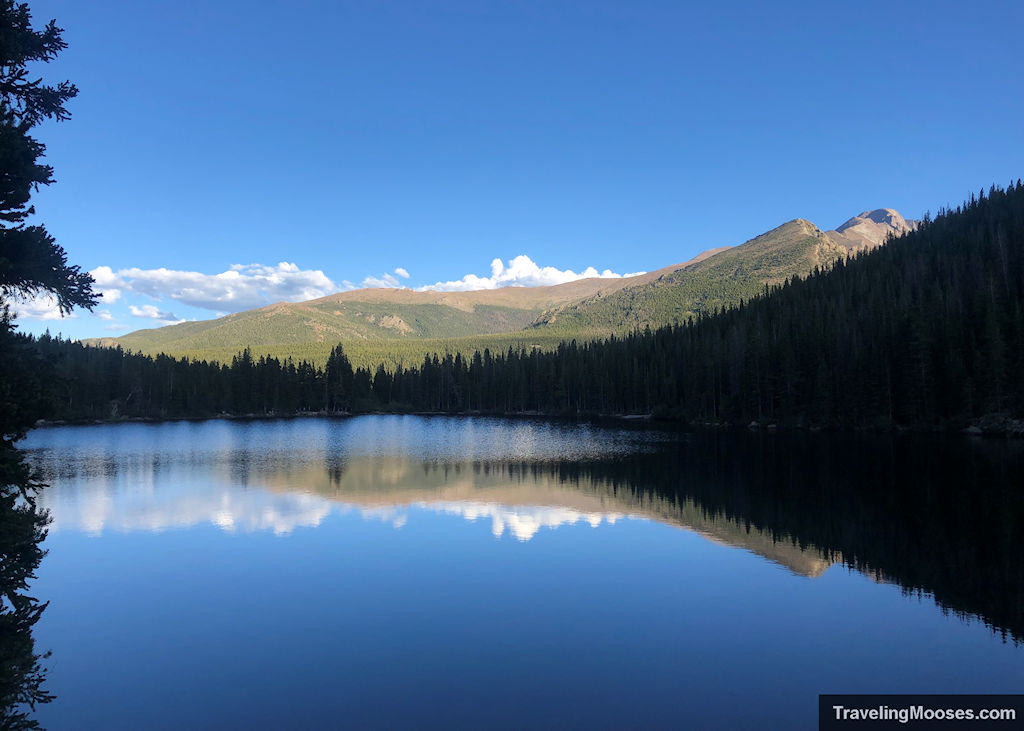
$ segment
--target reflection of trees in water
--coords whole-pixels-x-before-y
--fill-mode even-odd
[[[38,724],[28,717],[37,704],[49,702],[54,698],[43,687],[46,677],[42,662],[50,653],[41,655],[36,652],[32,630],[47,605],[28,595],[28,585],[45,553],[41,546],[49,519],[48,515],[36,507],[28,471],[17,451],[5,439],[0,446],[0,725],[4,728],[37,728]]]
[[[882,580],[897,584],[907,593],[930,594],[943,611],[980,618],[997,633],[1016,642],[1024,641],[1024,493],[1018,484],[1024,471],[1024,443],[917,436],[886,437],[863,435],[708,433],[690,434],[666,452],[606,462],[552,463],[527,468],[557,473],[564,482],[579,481],[583,490],[596,481],[619,495],[664,509],[693,501],[706,516],[721,516],[749,531],[767,531],[775,540],[788,542]]]
[[[896,584],[909,594],[930,594],[941,609],[965,618],[976,616],[1005,638],[1024,642],[1024,493],[1018,484],[1024,471],[1024,441],[977,440],[958,436],[782,433],[740,431],[692,432],[649,452],[600,460],[440,461],[422,463],[423,472],[439,478],[423,485],[444,485],[462,474],[473,476],[473,499],[504,501],[531,498],[502,492],[515,482],[531,488],[547,481],[598,499],[575,506],[636,514],[694,529],[728,543],[743,546],[804,575],[816,575],[836,561],[878,580]],[[393,485],[370,473],[354,475],[348,488],[330,496],[344,501],[353,499],[349,491],[367,481],[366,495],[385,501],[391,493],[381,487],[403,488],[403,479]],[[330,484],[337,489],[357,465],[335,462],[329,471]],[[411,489],[396,499],[407,501],[418,499]]]

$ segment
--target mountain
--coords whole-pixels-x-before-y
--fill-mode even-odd
[[[414,291],[407,289],[374,288],[349,291],[299,303],[279,303],[214,319],[136,331],[119,337],[90,340],[89,344],[122,348],[154,355],[158,353],[228,361],[246,346],[256,353],[322,361],[333,346],[342,341],[356,365],[420,360],[425,352],[464,350],[555,346],[562,337],[560,333],[540,333],[529,329],[544,313],[590,297],[607,296],[621,289],[642,285],[666,274],[686,268],[721,250],[716,248],[689,261],[630,278],[591,278],[545,287],[511,287],[463,292]]]
[[[873,248],[884,243],[889,235],[899,236],[916,229],[918,222],[905,220],[896,210],[886,208],[872,211],[866,211],[850,219],[835,230],[827,232],[831,239],[848,249]]]
[[[805,219],[796,219],[738,246],[713,248],[686,262],[633,277],[613,279],[592,278],[546,287],[512,287],[464,292],[413,291],[408,289],[367,289],[348,291],[301,303],[279,303],[214,319],[132,332],[120,337],[92,340],[91,344],[121,347],[150,354],[163,353],[226,361],[246,346],[256,353],[323,361],[332,346],[342,341],[356,365],[417,360],[432,351],[551,347],[566,337],[596,337],[646,326],[654,327],[738,303],[761,293],[765,286],[833,264],[853,251],[881,245],[889,235],[900,235],[916,226],[892,209],[878,209],[855,216],[833,231],[824,232]]]
[[[651,280],[608,295],[598,293],[573,304],[547,311],[535,325],[570,332],[608,326],[617,331],[669,324],[702,313],[709,313],[761,294],[767,285],[780,283],[794,276],[807,274],[816,267],[826,268],[852,252],[881,246],[890,235],[901,235],[917,226],[890,208],[861,213],[833,231],[823,232],[808,220],[796,219],[736,247],[725,249],[682,270],[665,271]]]

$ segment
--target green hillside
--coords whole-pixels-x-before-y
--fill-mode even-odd
[[[157,329],[137,331],[115,339],[125,348],[145,351],[181,352],[229,347],[237,349],[245,346],[290,345],[376,340],[439,338],[456,338],[468,335],[509,332],[523,329],[537,318],[540,310],[480,305],[469,311],[434,303],[423,304],[315,301],[301,304],[280,304],[234,314],[211,321],[189,322]]]
[[[828,268],[837,260],[848,255],[850,250],[806,220],[796,219],[741,245],[729,249],[680,271],[668,273],[651,282],[603,296],[590,297],[574,304],[546,312],[534,326],[538,331],[549,330],[568,334],[598,328],[622,332],[647,326],[654,327],[683,321],[701,312],[708,313],[763,293],[765,286],[780,283],[795,275],[805,276],[816,267]]]

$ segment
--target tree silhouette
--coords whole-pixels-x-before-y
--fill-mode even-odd
[[[91,308],[96,302],[91,276],[68,264],[66,253],[42,225],[26,225],[26,219],[36,212],[30,202],[32,192],[53,182],[53,168],[41,162],[46,147],[28,133],[43,119],[67,120],[70,116],[64,104],[78,94],[77,88],[66,80],[54,86],[45,84],[41,79],[30,80],[28,64],[53,60],[67,46],[53,20],[41,31],[32,29],[30,12],[26,3],[16,4],[11,0],[0,0],[0,294],[5,299],[46,294],[54,296],[61,312],[66,313],[76,306]]]
[[[5,728],[32,728],[38,725],[28,717],[30,709],[53,698],[43,687],[46,675],[41,656],[35,652],[32,629],[47,605],[28,595],[28,585],[45,552],[40,545],[46,534],[48,515],[35,507],[35,492],[40,486],[14,444],[45,413],[46,399],[55,374],[31,340],[15,334],[10,318],[10,300],[50,295],[63,315],[76,306],[92,308],[96,303],[92,277],[67,261],[66,253],[42,225],[27,223],[35,211],[30,202],[33,191],[53,182],[53,168],[41,161],[46,147],[30,134],[33,127],[46,119],[61,121],[70,118],[65,104],[77,94],[77,88],[67,80],[51,86],[30,72],[29,64],[52,61],[66,46],[61,31],[52,20],[41,30],[33,30],[28,5],[0,0],[0,723]]]

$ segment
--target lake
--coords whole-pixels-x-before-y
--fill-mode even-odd
[[[1023,456],[1021,443],[960,438],[663,431],[643,428],[489,418],[364,416],[355,418],[143,423],[39,428],[19,444],[50,485],[38,498],[53,517],[32,595],[48,603],[34,632],[55,701],[37,707],[34,718],[51,728],[305,727],[816,727],[818,693],[1014,693],[1024,684],[1024,562],[1021,549]]]

